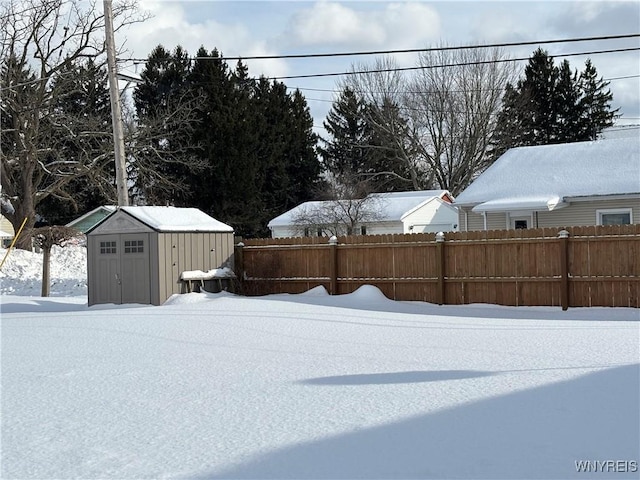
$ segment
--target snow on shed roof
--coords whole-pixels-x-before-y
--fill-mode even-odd
[[[194,208],[181,208],[170,206],[125,206],[120,209],[152,228],[160,232],[196,232],[200,231],[209,232],[233,232],[233,228],[215,219],[198,209]]]
[[[447,190],[423,190],[421,191],[413,191],[382,193],[373,193],[368,196],[371,200],[370,206],[377,214],[375,222],[394,221],[400,221],[404,214],[425,202],[434,198],[441,198],[446,195],[450,195]],[[268,224],[269,228],[281,226],[288,226],[294,224],[297,217],[301,214],[309,215],[325,206],[337,202],[332,200],[330,201],[312,201],[303,203],[273,219]],[[345,200],[338,200],[339,203]]]
[[[550,145],[512,148],[500,157],[466,189],[456,197],[455,204],[462,205],[477,205],[487,203],[486,210],[498,208],[501,203],[505,208],[532,203],[549,203],[548,210],[559,207],[558,201],[571,197],[578,197],[640,193],[640,138],[636,137]]]

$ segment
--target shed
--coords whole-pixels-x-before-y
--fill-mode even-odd
[[[186,286],[181,277],[183,273],[197,270],[206,271],[217,269],[228,272],[231,265],[234,248],[234,233],[231,227],[194,208],[185,208],[154,206],[130,206],[119,208],[87,232],[87,248],[88,300],[89,305],[108,303],[135,303],[160,305],[172,295],[186,291]]]
[[[116,207],[112,205],[106,205],[104,206],[100,206],[88,212],[66,224],[67,227],[71,227],[76,229],[83,233],[85,233],[95,226],[105,218],[111,214],[116,210]]]

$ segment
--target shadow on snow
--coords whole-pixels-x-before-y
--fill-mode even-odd
[[[569,380],[479,401],[397,422],[286,447],[260,455],[234,468],[198,473],[193,478],[325,478],[471,478],[475,479],[516,478],[524,479],[541,478],[638,478],[630,462],[639,462],[640,442],[640,364],[607,369]],[[617,464],[619,472],[578,473],[576,466],[577,461],[601,461],[605,460],[623,461]],[[393,376],[354,376],[328,377],[327,383],[344,381],[347,385],[398,380]],[[406,380],[428,381],[428,372],[408,372],[398,378]]]

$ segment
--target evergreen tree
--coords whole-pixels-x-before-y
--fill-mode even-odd
[[[133,96],[138,120],[136,137],[135,174],[135,187],[134,196],[140,197],[139,202],[150,204],[173,204],[179,206],[185,206],[191,203],[194,192],[186,188],[201,171],[202,165],[197,160],[198,144],[193,142],[191,137],[196,121],[194,114],[197,97],[191,89],[188,80],[190,72],[190,59],[188,53],[179,46],[171,53],[159,45],[151,52],[141,75],[142,82],[136,86]]]
[[[612,93],[606,89],[608,83],[598,78],[596,69],[588,59],[585,65],[585,69],[579,76],[577,72],[572,72],[568,61],[564,61],[560,66],[554,66],[553,59],[543,50],[539,48],[534,53],[525,69],[524,76],[515,87],[508,85],[503,98],[503,105],[492,139],[493,148],[491,153],[495,158],[511,147],[583,141],[596,139],[600,132],[613,124],[617,110],[611,110]]]
[[[196,207],[232,226],[239,235],[250,237],[268,235],[267,223],[270,219],[303,201],[310,199],[320,176],[320,164],[315,152],[316,136],[312,133],[313,122],[304,98],[299,92],[290,96],[284,84],[262,78],[257,81],[249,77],[247,66],[240,60],[232,70],[216,49],[209,52],[203,47],[196,53],[197,59],[190,64],[185,53],[171,55],[160,47],[154,51],[145,70],[143,88],[137,90],[136,100],[142,124],[156,117],[169,118],[175,114],[170,109],[189,104],[191,108],[190,120],[187,125],[167,122],[164,131],[149,148],[151,154],[181,147],[187,154],[181,168],[164,164],[162,155],[158,155],[156,172],[171,173],[180,192],[167,197],[167,191],[159,191],[173,202]],[[146,183],[154,177],[143,177],[142,188],[160,198]]]
[[[386,99],[380,106],[374,105],[368,105],[365,110],[366,116],[364,143],[366,158],[366,164],[364,171],[368,176],[371,192],[379,192],[403,191],[412,189],[412,172],[405,160],[407,156],[411,156],[407,120],[402,116],[399,106]]]
[[[322,166],[316,151],[318,135],[313,132],[313,119],[305,98],[298,89],[293,94],[289,95],[287,120],[285,124],[290,136],[289,147],[285,154],[287,175],[289,179],[289,184],[286,207],[291,208],[303,202],[311,200],[315,197],[316,192],[324,188],[324,182],[322,178]]]
[[[604,81],[601,76],[599,80],[596,69],[592,64],[589,58],[585,63],[585,70],[581,73],[577,83],[580,90],[580,97],[578,104],[581,117],[579,122],[580,130],[580,138],[584,140],[595,140],[600,132],[604,129],[613,125],[619,109],[611,110],[612,93],[605,88],[610,84]]]
[[[525,79],[518,81],[518,90],[523,97],[526,111],[521,116],[524,129],[523,136],[524,141],[529,145],[547,144],[553,142],[556,122],[557,118],[555,109],[556,95],[556,88],[558,72],[554,65],[553,58],[549,57],[546,51],[538,48],[534,53],[524,71]]]
[[[365,172],[367,165],[365,144],[366,144],[367,127],[364,103],[352,89],[347,87],[341,93],[333,105],[324,122],[324,126],[331,139],[321,139],[322,145],[318,149],[327,171],[331,173],[338,182],[345,183],[350,183],[354,190],[358,190],[357,186],[363,179],[360,175]],[[361,193],[365,195],[370,192],[354,192],[355,196]]]
[[[554,106],[556,115],[556,120],[552,137],[554,143],[568,143],[578,141],[582,138],[579,127],[581,119],[580,116],[579,101],[580,93],[577,87],[577,73],[572,73],[569,63],[566,59],[558,69],[557,81],[555,89],[555,102]]]

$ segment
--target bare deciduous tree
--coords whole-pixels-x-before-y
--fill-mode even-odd
[[[68,67],[93,58],[98,65],[105,62],[104,21],[103,9],[95,1],[87,2],[80,0],[11,0],[3,3],[0,12],[0,57],[2,61],[1,82],[2,149],[0,163],[2,182],[2,194],[1,211],[16,227],[27,217],[27,228],[33,227],[36,221],[37,205],[49,196],[68,197],[65,187],[72,179],[103,171],[104,165],[113,159],[110,125],[97,127],[85,118],[64,118],[58,115],[56,97],[73,79]],[[143,19],[137,12],[135,0],[123,0],[113,7],[115,29]],[[26,237],[16,244],[16,248],[30,248],[30,240]],[[65,147],[74,143],[75,156],[64,156]]]
[[[419,149],[421,158],[426,160],[438,186],[456,195],[489,165],[490,160],[487,154],[492,133],[495,127],[503,93],[508,82],[514,78],[515,71],[512,65],[504,62],[504,54],[498,49],[487,50],[479,49],[425,51],[420,56],[419,64],[422,68],[414,75],[405,99],[405,108],[410,112],[415,144]]]
[[[50,295],[50,262],[51,250],[53,246],[63,246],[72,239],[80,237],[82,233],[75,229],[63,226],[51,226],[31,229],[25,237],[32,241],[43,250],[43,268],[41,296],[46,297]]]
[[[487,153],[492,132],[495,127],[503,93],[507,83],[515,78],[515,68],[508,62],[504,62],[505,56],[500,49],[444,49],[422,52],[419,59],[417,72],[408,80],[390,57],[377,60],[373,66],[359,65],[353,68],[354,73],[343,83],[364,97],[366,103],[371,106],[367,121],[385,140],[383,148],[391,149],[407,174],[407,182],[413,189],[430,188],[446,189],[456,195],[490,164],[491,158]],[[388,171],[372,173],[376,175],[395,173]],[[367,148],[382,148],[377,145],[368,145]]]
[[[392,168],[382,169],[368,174],[369,179],[385,175],[397,178],[407,183],[407,189],[417,190],[430,187],[430,180],[425,175],[424,161],[416,153],[413,143],[412,126],[403,121],[405,117],[398,113],[404,103],[408,86],[405,78],[392,57],[379,57],[372,66],[361,64],[352,67],[354,73],[341,83],[341,88],[349,87],[361,97],[367,106],[366,122],[377,137],[384,140],[376,143],[370,142],[363,147],[378,150],[384,155],[390,157]]]
[[[380,198],[369,195],[365,189],[368,181],[364,180],[358,185],[356,181],[338,182],[334,181],[329,183],[329,187],[322,196],[324,200],[309,203],[294,216],[293,223],[296,234],[302,236],[312,235],[316,232],[322,232],[322,235],[333,236],[357,234],[356,228],[379,219],[381,209]]]

